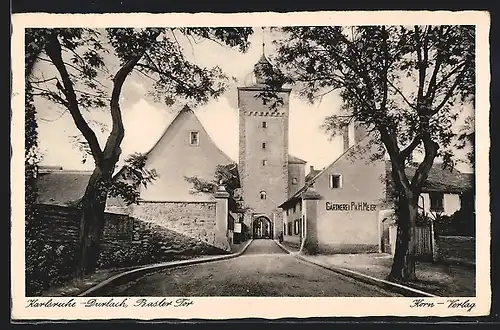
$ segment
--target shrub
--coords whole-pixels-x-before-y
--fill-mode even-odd
[[[75,254],[76,246],[69,244],[51,242],[45,243],[35,239],[26,239],[26,263],[25,267],[26,281],[26,295],[31,296],[37,295],[46,289],[54,285],[59,284],[73,277],[76,266]]]
[[[468,236],[475,237],[475,212],[469,212],[463,209],[456,212],[450,216],[442,216],[437,219],[435,223],[435,234],[443,236]]]

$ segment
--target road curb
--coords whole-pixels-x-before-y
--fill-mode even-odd
[[[253,241],[253,239],[250,239],[240,252],[219,256],[198,258],[189,260],[176,261],[156,264],[145,266],[140,266],[137,268],[118,274],[96,285],[77,295],[79,297],[85,297],[99,293],[103,289],[112,284],[125,283],[132,280],[134,278],[150,273],[180,266],[192,265],[224,260],[231,259],[242,255]]]
[[[439,296],[437,296],[426,292],[389,281],[377,278],[367,275],[343,268],[326,265],[313,261],[304,256],[299,254],[299,252],[295,253],[291,251],[284,246],[280,242],[275,241],[276,244],[286,252],[299,259],[308,263],[313,264],[320,267],[340,274],[357,280],[362,282],[380,287],[388,291],[396,293],[401,294],[406,297],[431,297],[435,298]]]

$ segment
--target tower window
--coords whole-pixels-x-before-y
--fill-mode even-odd
[[[329,185],[331,189],[342,188],[342,176],[339,174],[331,174],[329,177]]]
[[[299,182],[298,181],[297,177],[293,177],[292,182],[293,185],[295,185]]]
[[[267,165],[267,160],[262,160],[262,165],[265,166]]]
[[[268,122],[264,121],[262,123],[262,128],[267,128],[267,123]]]
[[[266,142],[262,143],[262,149],[266,149],[266,143],[264,143]]]
[[[194,146],[198,146],[199,144],[199,132],[197,131],[191,131],[190,134],[190,145]]]
[[[265,191],[261,191],[260,194],[260,199],[265,200],[263,199],[267,199],[267,193]]]

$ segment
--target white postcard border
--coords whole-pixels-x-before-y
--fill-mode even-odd
[[[53,320],[79,320],[120,318],[149,320],[170,318],[177,319],[199,318],[206,319],[222,319],[256,317],[272,319],[286,317],[387,316],[476,316],[489,314],[491,300],[490,269],[489,158],[489,108],[490,72],[489,41],[490,17],[487,12],[471,11],[456,12],[446,11],[353,11],[349,12],[256,13],[221,14],[211,13],[187,14],[149,14],[143,13],[121,14],[54,14],[38,13],[18,14],[12,15],[12,124],[11,143],[12,147],[11,170],[12,212],[11,224],[12,318],[18,320],[28,319]],[[476,255],[476,298],[458,298],[476,303],[471,311],[447,308],[449,298],[426,298],[433,303],[444,302],[431,308],[410,308],[413,298],[292,298],[194,297],[168,297],[165,299],[189,298],[194,304],[184,307],[155,307],[151,308],[131,307],[136,298],[128,297],[129,308],[87,308],[82,303],[92,298],[51,298],[59,302],[75,302],[76,307],[28,308],[30,298],[25,298],[24,269],[25,262],[24,249],[24,53],[24,29],[28,27],[61,27],[184,26],[273,26],[296,25],[380,25],[462,24],[477,25],[476,88],[477,92],[476,125],[476,169],[477,198],[476,207],[477,222]],[[150,301],[159,301],[162,297],[149,297]],[[104,302],[111,298],[97,298]],[[115,297],[115,302],[124,299]]]

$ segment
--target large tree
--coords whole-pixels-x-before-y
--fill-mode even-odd
[[[375,137],[375,141],[382,147],[379,157],[385,152],[389,155],[392,166],[392,176],[397,194],[396,199],[398,218],[397,244],[393,264],[389,277],[394,280],[406,281],[415,279],[415,241],[411,231],[417,222],[418,201],[422,186],[436,158],[440,157],[446,165],[453,162],[453,146],[456,141],[456,121],[462,106],[474,102],[475,84],[475,31],[473,26],[371,26],[343,27],[328,26],[324,27],[287,27],[279,29],[283,36],[277,42],[276,62],[284,74],[276,76],[280,82],[271,86],[291,83],[296,85],[300,95],[314,103],[330,92],[338,92],[344,102],[340,112],[328,117],[325,124],[329,133],[336,134],[353,121],[361,125]],[[412,177],[407,177],[405,171],[415,151],[420,151],[423,156]]]
[[[32,77],[31,84],[34,96],[39,96],[64,107],[71,115],[76,126],[83,137],[82,144],[94,161],[95,166],[80,206],[82,210],[82,228],[80,256],[81,263],[79,273],[83,274],[96,268],[103,225],[106,200],[109,194],[121,194],[120,189],[114,189],[113,174],[121,154],[121,145],[125,132],[120,104],[122,89],[127,78],[135,72],[154,80],[152,95],[170,104],[180,99],[185,99],[200,103],[221,95],[226,89],[226,77],[218,67],[210,68],[201,67],[191,62],[185,57],[178,39],[181,35],[189,40],[207,39],[246,51],[248,44],[248,36],[254,31],[250,28],[109,28],[104,31],[92,29],[75,28],[71,29],[33,29],[26,32],[27,46],[37,45],[43,53],[33,55],[37,61],[46,62],[58,72],[52,77]],[[102,148],[89,120],[85,119],[84,112],[101,108],[109,109],[112,121],[112,127]],[[129,157],[127,164],[133,166],[144,163],[144,157]],[[115,58],[119,64],[115,71],[109,68],[107,61],[110,57]],[[144,173],[131,172],[142,176]],[[125,194],[125,198],[135,197]]]

